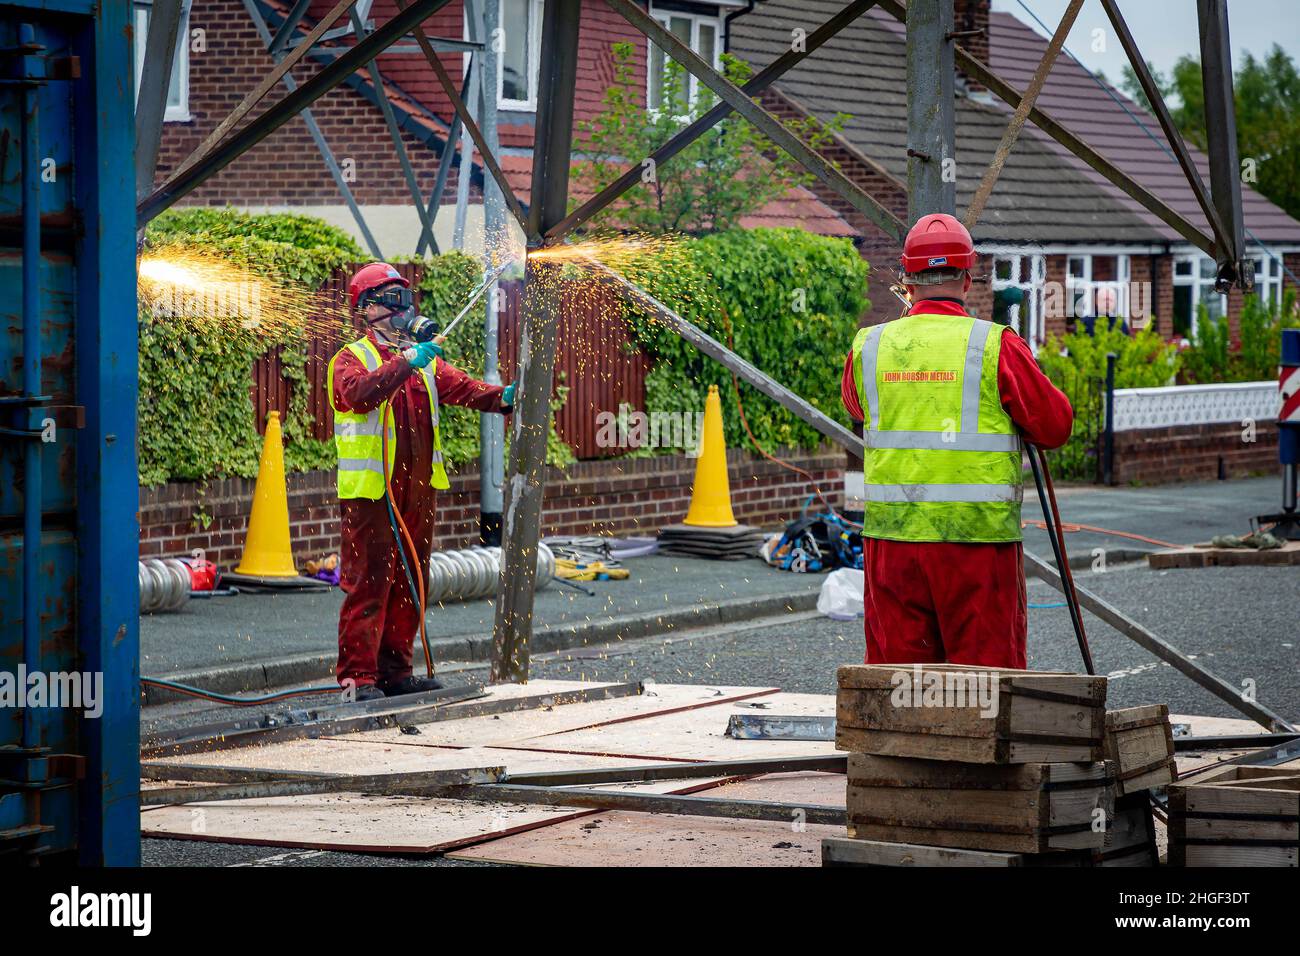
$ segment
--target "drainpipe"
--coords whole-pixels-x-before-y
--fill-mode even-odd
[[[724,46],[724,52],[730,53],[731,47],[731,25],[733,21],[752,12],[755,8],[757,0],[748,0],[746,7],[732,12],[724,17],[724,34],[723,38]]]

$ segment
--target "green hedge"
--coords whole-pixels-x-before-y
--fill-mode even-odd
[[[165,210],[148,225],[148,238],[157,245],[179,240],[187,244],[247,237],[287,244],[299,249],[329,248],[344,254],[354,261],[366,258],[361,248],[347,232],[316,217],[290,213],[248,213],[234,208],[188,207]]]
[[[859,317],[870,306],[866,296],[869,267],[849,241],[812,235],[796,229],[732,230],[683,241],[671,256],[652,257],[623,269],[628,278],[720,341],[732,341],[734,350],[836,421],[850,424],[839,397],[843,362],[857,330]],[[730,373],[650,317],[629,309],[628,320],[634,341],[652,358],[645,412],[701,412],[710,383],[719,385],[728,447],[751,447],[737,411]],[[811,449],[825,441],[819,433],[743,382],[740,387],[746,417],[759,443],[769,452],[779,447]]]

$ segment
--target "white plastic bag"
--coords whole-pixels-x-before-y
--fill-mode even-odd
[[[863,571],[849,568],[840,568],[830,573],[823,582],[817,604],[817,610],[823,615],[836,620],[851,620],[864,614],[864,594],[865,580]]]

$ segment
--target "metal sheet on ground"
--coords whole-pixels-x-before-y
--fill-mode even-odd
[[[743,707],[743,702],[693,710],[539,737],[531,737],[509,743],[510,748],[607,755],[694,760],[725,760],[797,755],[816,755],[836,753],[834,743],[827,741],[739,740],[725,736],[730,713],[770,713],[788,715],[834,715],[836,698],[832,695],[777,693],[760,698],[766,708],[757,711]]]
[[[779,688],[662,684],[647,684],[644,694],[633,697],[558,705],[554,707],[499,715],[489,715],[421,726],[419,735],[404,735],[398,727],[346,735],[351,740],[421,746],[487,746],[625,721],[636,721],[651,716],[685,709],[704,708],[745,700],[757,701],[778,692]]]
[[[259,748],[246,748],[158,759],[149,763],[167,765],[216,765],[231,767],[322,772],[340,774],[376,774],[492,766],[503,766],[518,773],[542,770],[629,766],[644,762],[630,758],[557,755],[538,752],[474,747],[462,748],[408,747],[338,738],[291,741]]]
[[[357,794],[329,794],[323,795],[150,808],[142,813],[142,835],[213,842],[381,853],[420,854],[435,853],[589,814],[590,810],[408,797],[380,797]],[[717,779],[609,785],[599,788],[650,793],[686,793],[715,785]],[[533,759],[539,767],[578,766],[584,759],[590,766],[619,766],[625,762],[612,758],[586,758],[537,754]],[[448,753],[486,753],[477,748]],[[417,748],[400,748],[416,755],[425,752]]]
[[[604,812],[497,839],[448,854],[450,858],[538,866],[657,866],[680,867],[729,866],[821,866],[820,844],[824,837],[845,835],[841,827],[769,821],[750,821],[613,811]],[[837,774],[774,774],[711,788],[706,795],[720,799],[766,800],[834,806],[845,805],[845,776]]]

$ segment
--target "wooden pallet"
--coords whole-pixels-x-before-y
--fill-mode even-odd
[[[1001,670],[972,666],[946,664],[938,665],[849,665],[838,668],[836,748],[859,753],[982,764],[1093,762],[1104,760],[1106,678],[1063,673]]]
[[[1278,549],[1263,550],[1246,548],[1225,548],[1204,544],[1189,547],[1151,552],[1147,557],[1149,568],[1156,569],[1192,568],[1216,566],[1289,566],[1300,565],[1300,541],[1287,541]]]
[[[1113,814],[1113,789],[1107,763],[1063,763],[993,766],[855,754],[848,757],[847,818],[850,838],[1009,853],[1041,853],[1062,850],[1103,850],[1108,829],[1104,822]]]
[[[1169,865],[1174,866],[1300,866],[1300,775],[1294,767],[1257,767],[1230,765],[1198,774],[1195,781],[1174,784],[1169,787]]]
[[[1108,711],[1106,715],[1105,759],[1115,764],[1116,789],[1119,796],[1165,786],[1177,779],[1173,735],[1167,705],[1160,704]]]

